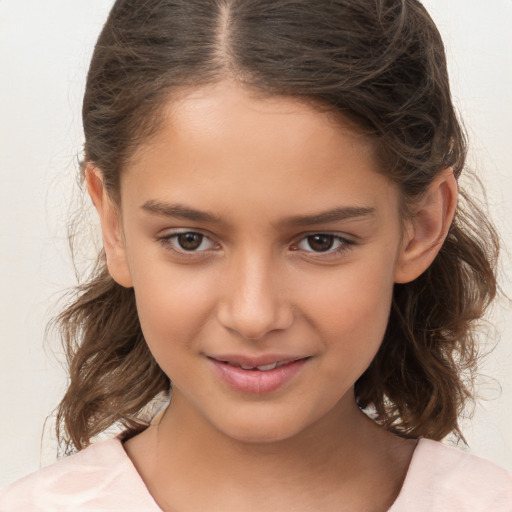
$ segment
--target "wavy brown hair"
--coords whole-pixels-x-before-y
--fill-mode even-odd
[[[408,0],[117,0],[99,37],[90,66],[83,106],[85,157],[81,166],[92,165],[102,171],[108,193],[118,201],[120,176],[136,149],[159,129],[164,104],[188,88],[214,83],[229,78],[260,94],[285,96],[314,104],[350,120],[372,140],[380,161],[380,171],[400,187],[405,214],[441,170],[451,166],[457,179],[465,168],[466,148],[465,137],[451,100],[444,48],[436,26],[419,1]],[[355,384],[355,396],[361,408],[373,406],[377,422],[402,436],[440,439],[452,432],[460,434],[458,419],[465,403],[472,395],[472,378],[476,367],[477,353],[474,326],[496,294],[495,266],[498,248],[497,234],[480,209],[461,191],[461,200],[445,242],[431,267],[414,282],[395,285],[388,328],[374,361]],[[75,450],[89,445],[91,438],[113,424],[120,424],[132,434],[145,429],[148,419],[140,412],[158,393],[169,393],[172,384],[149,353],[138,319],[133,290],[122,288],[108,275],[103,252],[90,276],[78,288],[73,301],[58,318],[69,362],[70,384],[58,410],[58,436]]]

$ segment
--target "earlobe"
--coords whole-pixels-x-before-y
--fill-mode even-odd
[[[436,257],[447,235],[455,213],[458,193],[457,182],[450,167],[439,172],[437,176],[427,190],[414,209],[412,217],[408,221],[403,243],[398,259],[395,275],[395,283],[406,283],[415,279],[427,269]]]
[[[126,252],[119,209],[118,208],[107,193],[105,188],[101,171],[93,166],[89,164],[85,170],[85,180],[88,192],[97,211],[100,219],[104,247],[107,260],[107,264],[109,272],[113,279],[120,285],[128,288],[133,286],[131,275],[127,261]]]

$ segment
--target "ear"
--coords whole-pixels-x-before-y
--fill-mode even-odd
[[[406,283],[415,279],[427,269],[436,257],[446,237],[454,216],[457,202],[458,190],[457,183],[452,168],[446,168],[439,173],[415,207],[411,218],[407,222],[402,248],[398,258],[395,276],[395,283]]]
[[[103,176],[100,170],[91,165],[87,165],[85,172],[85,181],[87,186],[88,192],[99,215],[108,270],[113,279],[119,284],[128,288],[133,285],[126,256],[125,244],[122,229],[121,216],[118,208],[107,193],[104,185]]]

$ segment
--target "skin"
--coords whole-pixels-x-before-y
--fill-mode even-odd
[[[113,204],[103,187],[101,171],[90,166],[86,174],[89,191],[100,216],[109,270],[119,284],[134,288],[143,332],[154,357],[173,382],[172,402],[162,417],[143,433],[125,443],[126,450],[161,509],[225,511],[308,510],[387,510],[397,496],[416,444],[387,433],[361,413],[354,402],[353,385],[375,356],[386,328],[394,283],[414,280],[434,260],[452,219],[456,201],[456,184],[450,169],[441,171],[404,226],[399,216],[399,191],[378,169],[370,143],[348,126],[292,98],[257,98],[229,81],[195,90],[166,106],[168,116],[157,135],[139,150],[121,178],[121,205]],[[296,375],[277,390],[261,394],[248,394],[231,388],[213,371],[210,357],[227,353],[255,357],[272,354],[284,359],[309,358]],[[184,250],[176,233],[194,232],[204,236],[197,250]],[[318,250],[311,235],[331,235],[332,249]],[[346,218],[313,218],[323,212],[351,208]],[[191,217],[190,210],[208,212],[212,218]]]

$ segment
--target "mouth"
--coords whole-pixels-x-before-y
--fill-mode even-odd
[[[216,375],[226,384],[233,389],[239,392],[251,394],[261,394],[273,392],[285,386],[295,379],[297,375],[301,374],[311,357],[291,357],[287,356],[269,356],[257,358],[249,358],[237,356],[208,356]]]
[[[305,358],[299,358],[295,359],[290,359],[282,361],[275,361],[270,363],[257,365],[246,364],[228,360],[221,360],[215,359],[219,362],[225,364],[245,370],[269,371],[285,366]]]

